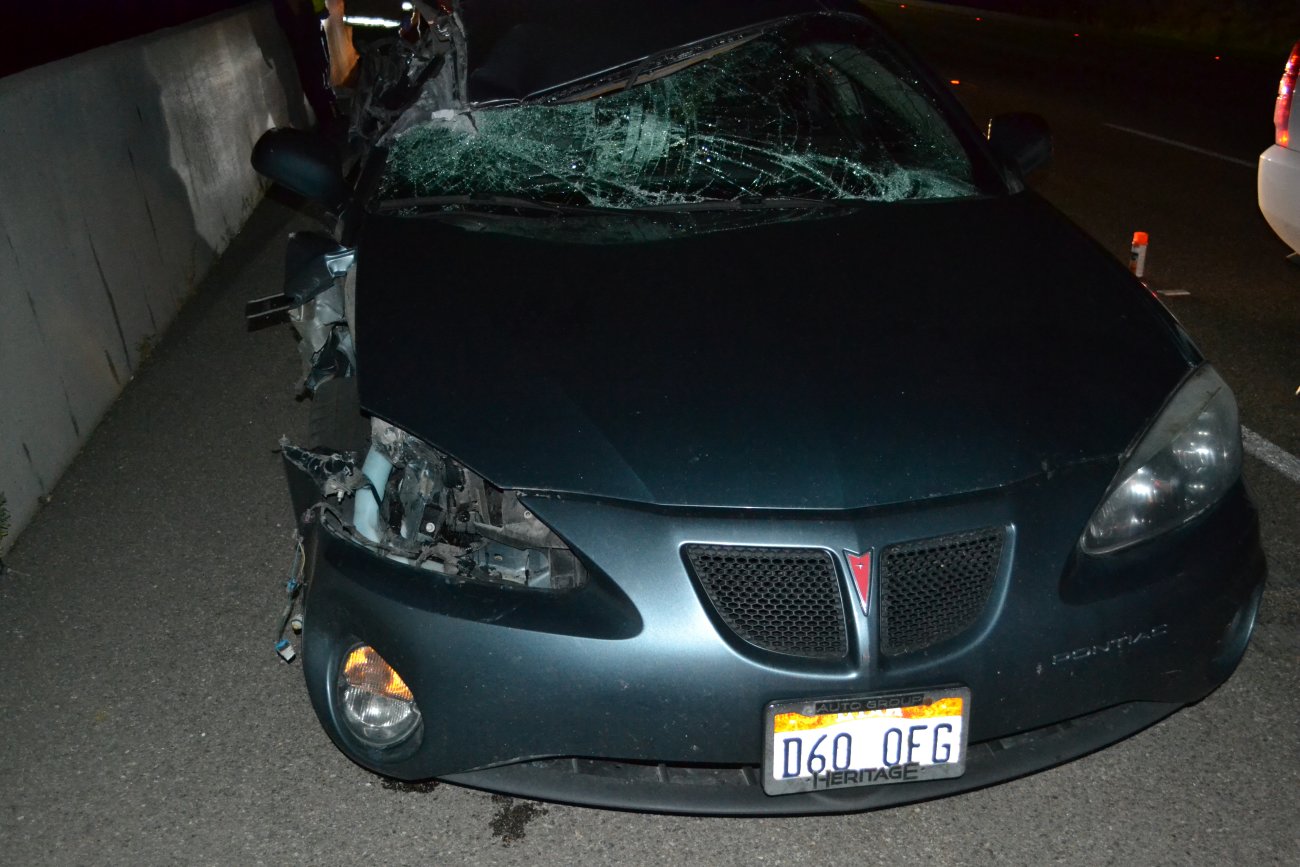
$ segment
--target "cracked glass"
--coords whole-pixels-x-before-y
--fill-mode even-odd
[[[979,194],[966,150],[916,78],[886,50],[863,23],[817,15],[684,56],[680,51],[667,59],[573,86],[551,99],[504,106],[451,108],[420,100],[386,138],[387,160],[378,195],[388,210],[459,197],[520,199],[554,205],[620,209],[708,207],[710,203],[824,203],[969,197]]]

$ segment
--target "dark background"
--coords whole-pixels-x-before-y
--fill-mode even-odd
[[[1054,18],[1121,31],[1128,31],[1246,51],[1276,54],[1280,46],[1289,47],[1300,34],[1300,3],[1295,0],[938,0],[947,4],[1046,18]]]
[[[939,0],[945,3],[1044,18],[1059,18],[1118,31],[1130,31],[1275,55],[1291,45],[1300,34],[1300,0]],[[5,30],[13,37],[0,55],[0,75],[6,75],[91,49],[251,3],[251,0],[47,0],[12,7],[4,12]],[[349,5],[374,15],[372,7],[387,4],[357,0]]]
[[[40,0],[34,1],[20,4],[5,4],[3,31],[8,34],[5,51],[0,53],[0,76],[83,52],[87,50],[190,21],[213,13],[246,5],[251,0]]]
[[[949,4],[1048,18],[1057,18],[1119,30],[1130,30],[1175,39],[1217,44],[1222,47],[1276,54],[1300,36],[1300,2],[1296,0],[940,0]],[[253,0],[43,0],[12,5],[4,13],[3,31],[8,35],[6,51],[0,54],[0,76],[218,12],[246,5]],[[354,0],[348,10],[376,14],[372,7],[398,6],[373,0]]]

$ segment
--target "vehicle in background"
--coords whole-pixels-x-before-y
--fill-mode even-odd
[[[1275,141],[1260,157],[1258,176],[1258,197],[1260,209],[1270,226],[1294,251],[1300,251],[1300,111],[1293,110],[1294,99],[1300,67],[1300,41],[1292,49],[1280,82],[1274,113]],[[1291,260],[1300,263],[1300,252],[1292,252]]]

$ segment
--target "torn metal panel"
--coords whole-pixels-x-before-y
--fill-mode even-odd
[[[331,236],[316,231],[292,232],[286,249],[284,288],[283,293],[255,300],[246,304],[245,317],[253,324],[279,320],[286,314],[301,338],[299,345],[304,371],[301,389],[314,393],[319,384],[331,378],[356,375],[356,359],[349,323],[349,315],[354,304],[354,272],[355,250],[340,244]]]
[[[345,289],[346,279],[352,268],[352,250],[317,256],[299,272],[298,283],[310,282],[310,300],[289,311],[289,319],[300,337],[299,348],[304,370],[303,389],[312,393],[320,383],[330,378],[352,376],[356,374],[356,358],[348,316],[348,299]],[[292,291],[294,277],[288,274],[286,296]],[[344,268],[344,273],[338,274],[339,267]]]
[[[390,153],[378,196],[391,204],[445,196],[512,197],[557,204],[626,209],[777,198],[854,202],[966,197],[977,193],[968,155],[927,99],[863,44],[844,41],[843,30],[818,31],[818,21],[802,20],[675,72],[633,87],[561,104],[527,104],[493,109],[425,112],[430,103],[420,102],[387,140]]]
[[[451,51],[460,40],[457,27],[430,27],[414,45],[397,36],[379,40],[368,45],[364,52],[358,84],[349,94],[352,136],[361,141],[372,142],[388,131],[395,121],[436,81],[432,88],[446,92],[445,96],[458,96],[459,64],[444,64],[447,54],[463,55],[463,51]]]

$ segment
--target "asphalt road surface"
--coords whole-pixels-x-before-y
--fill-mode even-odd
[[[246,333],[240,317],[244,300],[278,289],[284,233],[312,224],[302,210],[271,199],[259,209],[12,551],[0,587],[0,861],[10,864],[534,863],[737,864],[824,863],[955,864],[1300,864],[1300,485],[1260,459],[1247,459],[1246,474],[1261,508],[1271,579],[1255,640],[1236,676],[1211,697],[1124,743],[1068,765],[983,791],[919,805],[851,816],[796,819],[704,819],[632,814],[510,800],[448,785],[396,787],[351,764],[331,746],[310,711],[298,667],[280,664],[270,649],[290,552],[291,517],[275,447],[278,435],[304,432],[307,407],[292,400],[298,360],[287,328]],[[1245,425],[1294,455],[1300,447],[1296,386],[1300,384],[1300,274],[1255,211],[1251,160],[1270,140],[1269,111],[1284,48],[1274,69],[993,18],[882,5],[890,22],[934,62],[977,116],[1018,107],[1041,112],[1057,132],[1057,159],[1035,186],[1116,255],[1125,255],[1134,229],[1151,233],[1149,274],[1156,288],[1189,292],[1167,302],[1239,393]]]

